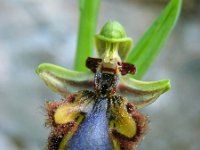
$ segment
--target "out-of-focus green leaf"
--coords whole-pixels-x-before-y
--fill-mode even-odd
[[[79,4],[80,12],[84,7],[85,0],[79,0]]]
[[[156,57],[160,50],[163,45],[166,41],[175,25],[180,12],[182,1],[180,0],[171,0],[171,1],[168,5],[163,11],[160,15],[155,21],[150,28],[149,28],[130,53],[125,61],[130,62],[136,64],[137,70],[137,74],[133,76],[134,78],[139,79],[143,76],[150,66],[150,65]]]
[[[94,33],[95,35],[96,25],[97,19],[99,10],[100,0],[80,0],[80,16],[79,29],[78,36],[76,53],[75,64],[75,70],[80,71],[87,71],[87,69],[85,66],[85,62],[87,58],[88,57],[93,55]]]

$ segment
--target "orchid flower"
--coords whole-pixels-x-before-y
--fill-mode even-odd
[[[143,60],[152,60],[154,56],[150,55],[144,56],[142,54],[153,52],[157,53],[160,48],[161,43],[163,43],[173,27],[179,12],[181,1],[177,0],[172,0],[153,26],[148,31],[139,42],[134,49],[130,51],[132,44],[132,39],[128,37],[122,25],[116,21],[109,21],[104,25],[99,34],[95,34],[95,41],[97,52],[97,57],[88,57],[83,65],[87,67],[90,71],[82,72],[68,69],[52,64],[45,63],[38,66],[36,72],[49,88],[63,97],[61,100],[47,102],[45,106],[48,116],[46,125],[52,129],[48,139],[47,149],[50,150],[91,150],[95,149],[108,150],[112,149],[117,150],[123,149],[128,150],[136,149],[137,144],[142,140],[148,128],[148,118],[138,110],[151,104],[162,94],[170,89],[170,80],[163,80],[148,82],[138,80],[144,73],[149,66],[148,61],[146,62]],[[169,28],[165,29],[162,23],[168,23]],[[142,57],[142,61],[138,61],[140,56]],[[168,16],[173,14],[173,17]],[[154,43],[158,40],[157,44]],[[131,63],[135,61],[135,64]]]

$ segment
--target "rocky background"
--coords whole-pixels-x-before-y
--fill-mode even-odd
[[[78,1],[65,0],[0,0],[0,150],[40,150],[44,149],[49,129],[44,128],[45,114],[43,108],[44,100],[49,100],[60,99],[60,96],[50,91],[43,83],[35,73],[35,70],[40,63],[45,62],[54,63],[69,68],[73,68],[77,34],[77,29],[79,12],[78,7]],[[199,79],[200,69],[200,20],[199,9],[200,5],[198,0],[185,0],[181,17],[172,35],[161,53],[144,78],[144,80],[155,80],[169,78],[171,81],[172,87],[170,91],[162,96],[153,104],[142,111],[150,116],[151,120],[149,133],[144,140],[139,146],[138,150],[196,150],[200,149],[200,83]],[[133,38],[136,43],[141,36],[166,4],[166,1],[156,0],[117,0],[102,0],[98,25],[98,31],[103,24],[108,20],[117,20],[123,24],[127,30],[128,35]]]

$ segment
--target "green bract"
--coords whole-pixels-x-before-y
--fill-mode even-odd
[[[128,37],[127,36],[125,31],[122,25],[115,21],[108,21],[103,27],[99,34],[98,33],[95,37],[96,45],[98,56],[102,56],[103,53],[110,48],[111,44],[113,47],[117,47],[119,55],[123,61],[125,59],[131,47],[132,43],[132,39]]]

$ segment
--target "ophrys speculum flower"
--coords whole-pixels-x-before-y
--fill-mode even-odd
[[[92,71],[87,73],[83,73],[66,69],[52,64],[41,64],[37,70],[37,73],[52,90],[62,95],[64,99],[60,101],[51,102],[47,102],[46,107],[48,115],[47,125],[52,128],[48,143],[48,150],[64,150],[68,149],[73,150],[92,150],[96,149],[105,150],[113,149],[116,150],[124,149],[128,150],[135,149],[137,144],[141,141],[147,128],[147,117],[139,112],[137,108],[142,108],[150,104],[158,98],[161,94],[165,92],[170,88],[170,84],[169,80],[164,80],[152,82],[145,82],[136,80],[127,76],[127,74],[135,74],[136,70],[135,65],[124,62],[123,61],[127,56],[132,43],[132,39],[127,37],[124,29],[118,22],[110,21],[104,25],[104,26],[98,35],[95,36],[98,58],[93,58],[89,57],[86,61],[86,66]]]

